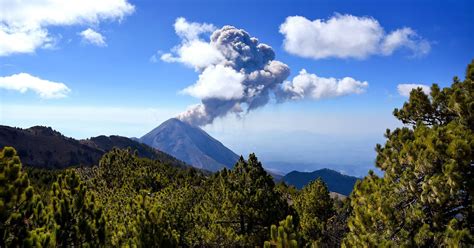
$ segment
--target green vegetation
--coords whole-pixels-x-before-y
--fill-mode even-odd
[[[329,195],[329,191],[325,184],[319,179],[302,188],[295,200],[295,207],[299,215],[300,219],[299,221],[300,231],[304,239],[308,242],[317,244],[324,243],[328,243],[329,239],[327,232],[327,224],[330,217],[334,215],[333,202]]]
[[[474,218],[473,212],[474,170],[473,162],[474,154],[474,61],[467,69],[465,81],[455,78],[451,87],[440,90],[437,85],[432,85],[429,98],[419,89],[411,91],[409,101],[399,110],[395,108],[394,115],[409,127],[398,128],[394,131],[386,130],[387,143],[383,146],[377,145],[377,155],[376,166],[385,172],[384,177],[381,178],[372,173],[355,186],[351,203],[353,210],[348,223],[350,231],[345,241],[346,246],[374,245],[397,246],[423,246],[452,247],[473,242]]]
[[[349,198],[342,200],[331,198],[329,190],[323,181],[315,180],[300,190],[282,183],[276,184],[265,171],[255,155],[251,154],[246,160],[242,157],[230,171],[226,169],[214,174],[161,161],[138,157],[135,151],[114,149],[104,155],[96,167],[47,170],[23,168],[15,149],[6,146],[0,152],[0,247],[249,247],[375,247],[379,246],[398,247],[468,247],[474,245],[473,185],[474,129],[474,61],[467,69],[466,78],[462,81],[456,78],[450,88],[441,89],[434,84],[428,97],[419,88],[412,91],[409,99],[402,108],[394,110],[394,115],[407,126],[387,132],[385,145],[377,145],[377,165],[384,173],[382,178],[372,172],[357,184]]]
[[[283,248],[294,248],[298,247],[298,233],[295,232],[295,228],[293,222],[293,216],[288,215],[285,220],[280,221],[279,226],[273,225],[271,227],[271,241],[265,241],[264,246],[266,248],[274,247]]]

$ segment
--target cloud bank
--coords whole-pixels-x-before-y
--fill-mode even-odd
[[[70,0],[66,1],[60,0],[37,0],[33,1],[23,0],[4,0],[0,2],[0,56],[6,56],[17,53],[31,53],[40,48],[45,48],[53,46],[55,42],[55,38],[48,32],[48,27],[55,26],[90,25],[96,25],[104,20],[119,21],[134,11],[134,6],[127,2],[127,0]]]
[[[345,15],[337,14],[327,20],[321,19],[317,19],[312,21],[302,16],[293,16],[287,17],[285,21],[280,27],[280,33],[284,35],[284,49],[288,52],[292,54],[307,58],[317,59],[332,58],[350,58],[363,59],[373,55],[383,55],[387,56],[392,54],[397,50],[403,48],[410,50],[412,56],[418,56],[427,54],[431,48],[429,42],[421,37],[412,29],[408,27],[397,29],[387,34],[378,21],[370,17],[359,17],[351,15]]]
[[[89,28],[85,30],[79,33],[79,34],[82,38],[82,41],[86,43],[92,44],[97,46],[101,46],[102,47],[107,46],[105,39],[105,37],[101,34],[97,32],[90,28]]]
[[[62,98],[66,97],[71,90],[63,83],[44,80],[26,73],[20,73],[9,76],[4,77],[0,77],[0,89],[13,90],[18,91],[24,93],[28,91],[32,91],[39,95],[42,99]]]
[[[224,26],[218,30],[213,24],[188,22],[183,18],[178,18],[174,26],[177,34],[181,39],[181,43],[172,49],[172,53],[164,53],[160,60],[171,63],[181,63],[192,68],[200,74],[198,80],[192,85],[185,88],[180,92],[200,99],[201,103],[190,107],[188,110],[178,116],[182,120],[200,126],[212,123],[217,118],[231,113],[238,114],[248,112],[263,106],[270,102],[273,96],[279,102],[306,98],[319,99],[340,96],[355,93],[355,94],[363,93],[368,84],[351,78],[338,79],[318,77],[303,70],[291,81],[286,81],[290,73],[290,68],[282,62],[275,59],[275,53],[269,45],[262,43],[256,38],[249,35],[245,30],[230,26]]]
[[[410,96],[410,92],[414,89],[419,88],[421,88],[424,93],[428,95],[429,95],[431,91],[430,86],[422,84],[399,84],[397,87],[398,92],[401,96],[408,97]]]

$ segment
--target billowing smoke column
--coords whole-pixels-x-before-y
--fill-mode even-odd
[[[280,85],[289,75],[289,67],[285,64],[275,60],[275,53],[271,47],[258,41],[243,30],[230,26],[225,26],[211,34],[209,46],[220,54],[219,58],[201,68],[196,68],[202,72],[197,83],[181,91],[202,99],[202,103],[191,107],[178,117],[182,120],[200,126],[212,123],[215,118],[224,116],[230,112],[237,113],[244,111],[250,111],[268,103],[270,92]]]
[[[191,107],[177,117],[182,120],[194,125],[201,126],[212,123],[216,118],[232,113],[238,114],[244,112],[248,112],[265,105],[269,102],[272,95],[276,97],[278,102],[302,99],[306,97],[315,99],[338,96],[353,93],[362,93],[368,82],[360,82],[350,78],[339,80],[332,78],[321,78],[302,70],[294,82],[286,80],[290,73],[289,66],[275,59],[275,54],[272,48],[264,43],[260,43],[257,38],[250,36],[246,31],[230,26],[225,26],[218,30],[211,24],[189,23],[183,18],[177,18],[175,25],[176,32],[182,39],[182,43],[173,49],[175,55],[168,53],[162,55],[161,60],[168,62],[178,62],[194,68],[200,75],[196,83],[180,91],[200,99],[201,103]],[[209,42],[199,38],[202,34],[212,32]]]

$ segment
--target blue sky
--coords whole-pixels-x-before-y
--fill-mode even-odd
[[[79,16],[74,20],[66,20],[61,16],[54,22],[37,18],[38,25],[18,25],[26,8],[10,5],[12,0],[0,0],[0,7],[12,14],[0,21],[11,29],[3,30],[6,34],[46,31],[50,40],[27,50],[0,41],[0,79],[23,73],[50,82],[63,83],[69,90],[64,96],[44,97],[30,88],[24,92],[0,85],[0,124],[23,127],[35,125],[48,125],[72,137],[83,138],[101,134],[117,134],[127,136],[141,136],[165,120],[183,112],[191,105],[202,102],[196,95],[179,93],[184,89],[196,83],[202,71],[179,62],[171,63],[161,60],[160,55],[173,52],[184,42],[173,26],[178,17],[186,18],[187,23],[212,24],[216,30],[225,25],[231,25],[243,30],[273,48],[275,59],[286,64],[291,72],[286,80],[293,80],[303,68],[321,78],[351,78],[359,82],[367,82],[369,87],[362,87],[363,93],[354,91],[319,98],[309,94],[278,104],[273,101],[238,118],[231,113],[213,120],[203,128],[238,153],[255,152],[274,169],[284,171],[297,170],[312,170],[327,165],[350,174],[362,175],[373,166],[375,142],[383,142],[383,130],[400,125],[391,115],[393,108],[401,106],[406,99],[397,90],[398,84],[416,84],[448,86],[453,76],[463,77],[465,67],[474,57],[474,21],[472,1],[200,1],[143,1],[108,0],[118,7],[113,10],[105,9],[93,19],[94,13],[71,13]],[[347,16],[375,21],[383,31],[381,43],[392,31],[408,28],[413,32],[408,41],[412,45],[398,45],[392,52],[371,51],[362,57],[338,55],[338,45],[331,51],[336,54],[318,57],[297,44],[292,48],[285,47],[284,40],[293,38],[280,32],[280,26],[291,16],[301,16],[309,22],[316,20],[326,23],[332,18]],[[90,28],[104,40],[87,38],[80,34]],[[202,33],[201,39],[208,43],[210,34]],[[429,49],[422,50],[422,42],[429,45]]]

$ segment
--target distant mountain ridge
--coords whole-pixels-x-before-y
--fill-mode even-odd
[[[195,167],[211,171],[217,171],[224,168],[231,168],[238,161],[239,156],[232,151],[217,140],[198,127],[194,126],[175,118],[171,118],[140,138],[140,141],[152,147],[165,152]]]
[[[322,181],[325,182],[331,192],[336,192],[345,196],[349,196],[352,191],[355,184],[359,178],[342,174],[336,171],[329,169],[322,169],[311,172],[303,172],[293,171],[285,175],[281,180],[288,184],[292,185],[299,189],[303,188],[306,185],[312,181],[321,178]]]
[[[81,143],[97,148],[105,153],[115,148],[124,149],[130,148],[132,151],[136,151],[139,157],[147,158],[155,160],[159,160],[163,162],[167,162],[175,165],[184,166],[188,166],[182,161],[164,152],[158,150],[140,142],[126,137],[115,135],[107,136],[101,135],[96,137],[92,137],[84,140],[80,140]]]
[[[66,137],[49,127],[36,126],[26,129],[16,128],[5,126],[0,126],[0,148],[7,146],[15,147],[24,165],[43,168],[62,168],[75,165],[91,165],[98,161],[103,154],[100,150],[81,143],[74,139]]]
[[[49,127],[40,126],[36,126],[26,129],[17,128],[0,125],[0,149],[6,146],[11,146],[16,149],[21,159],[23,164],[34,167],[53,169],[58,169],[73,166],[88,166],[97,165],[102,155],[116,147],[121,149],[130,148],[137,151],[138,156],[158,160],[178,166],[187,166],[185,163],[167,154],[152,148],[146,145],[128,138],[119,136],[103,136],[93,137],[89,139],[79,140],[67,137]]]

